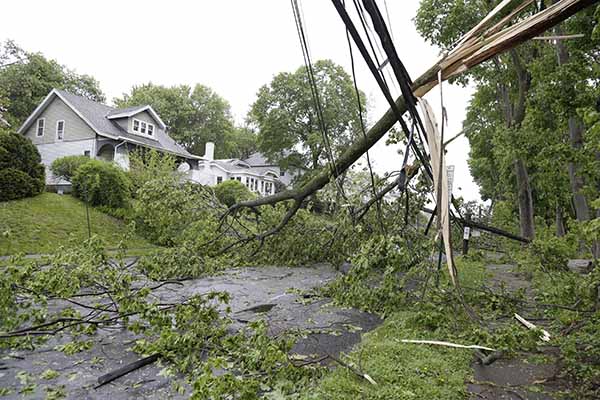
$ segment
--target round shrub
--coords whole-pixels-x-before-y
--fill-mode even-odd
[[[59,158],[53,161],[50,168],[54,176],[62,178],[70,181],[78,168],[84,164],[85,164],[91,160],[88,156],[80,155],[75,155],[71,156],[67,156]]]
[[[39,186],[39,182],[38,182],[22,171],[12,168],[0,169],[0,189],[0,201],[5,201],[18,199],[32,196],[40,192]]]
[[[97,160],[91,160],[80,166],[75,172],[71,181],[74,195],[94,206],[106,206],[114,208],[127,207],[130,196],[130,184],[125,172],[118,167],[110,163]]]
[[[4,133],[0,132],[0,175],[2,175],[0,187],[0,201],[11,200],[36,195],[43,191],[45,184],[45,169],[41,162],[41,157],[35,145],[28,139],[21,135],[13,133]]]
[[[244,185],[240,182],[236,180],[227,180],[215,186],[214,189],[215,194],[220,202],[230,207],[235,204],[239,202],[249,200],[255,198],[255,195]]]

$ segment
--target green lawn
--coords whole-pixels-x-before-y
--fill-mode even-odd
[[[0,255],[8,255],[22,252],[29,254],[46,254],[54,252],[59,246],[67,244],[70,239],[85,240],[88,236],[85,204],[69,195],[60,195],[52,193],[44,193],[36,197],[6,202],[0,202]],[[126,225],[121,221],[90,207],[90,214],[91,232],[104,240],[108,248],[115,248],[126,231]],[[153,246],[138,236],[133,236],[126,243],[133,253],[141,249],[146,249]]]
[[[401,339],[425,339],[440,340],[440,335],[415,328],[412,321],[419,313],[412,311],[403,311],[390,316],[382,326],[364,336],[361,344],[345,359],[374,379],[378,385],[372,385],[364,379],[359,378],[347,369],[339,367],[329,374],[315,387],[310,388],[301,398],[305,400],[328,399],[334,400],[355,399],[383,400],[388,399],[406,400],[429,399],[467,399],[466,381],[471,378],[472,371],[470,365],[473,356],[471,351],[437,346],[401,343]]]

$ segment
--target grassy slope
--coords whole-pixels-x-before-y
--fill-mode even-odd
[[[83,240],[87,238],[86,210],[83,203],[69,195],[59,195],[51,193],[44,193],[36,197],[0,203],[0,255],[7,255],[22,252],[30,254],[41,254],[53,252],[60,246],[68,243],[69,239]],[[92,233],[101,237],[109,248],[116,247],[126,230],[124,223],[93,208],[89,208]],[[128,247],[133,249],[150,247],[151,245],[140,237],[134,236],[128,240]]]

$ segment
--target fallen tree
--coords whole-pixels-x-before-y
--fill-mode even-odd
[[[583,9],[598,2],[598,0],[562,0],[531,16],[522,19],[509,26],[527,6],[532,4],[531,0],[524,1],[493,25],[492,24],[501,12],[507,10],[513,1],[505,0],[475,27],[460,40],[454,50],[445,55],[434,65],[414,81],[411,88],[416,97],[422,97],[442,81],[455,77],[495,56],[539,35]],[[255,237],[261,239],[277,233],[295,214],[304,200],[341,175],[380,140],[398,121],[395,112],[390,108],[366,133],[364,137],[353,142],[335,161],[335,167],[326,168],[296,189],[282,191],[273,195],[234,204],[228,211],[228,215],[245,208],[254,208],[265,205],[270,205],[289,200],[293,201],[293,205],[276,228]],[[407,111],[405,100],[401,95],[395,102],[396,108],[403,113]],[[245,242],[252,238],[244,238]]]

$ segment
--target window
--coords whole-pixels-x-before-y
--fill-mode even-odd
[[[84,156],[90,157],[91,153],[90,150],[85,150],[84,152]]]
[[[146,134],[149,136],[153,136],[155,131],[155,125],[150,123],[145,122],[141,120],[136,119],[132,119],[132,131],[135,133]]]
[[[57,120],[56,131],[56,136],[57,140],[63,140],[64,136],[65,121],[63,120],[59,120],[58,122]]]
[[[241,177],[236,177],[236,181],[237,179],[240,183],[241,181]]]
[[[45,118],[41,118],[37,120],[37,136],[40,137],[44,135],[45,123]]]
[[[216,181],[217,181],[217,185],[218,184],[222,183],[223,179],[221,176],[217,176]]]
[[[234,177],[230,177],[230,180],[235,180],[235,178]]]
[[[285,176],[285,172],[282,168],[282,170],[280,170],[280,176],[283,176],[281,177]]]
[[[261,192],[264,192],[264,181],[261,181]]]

